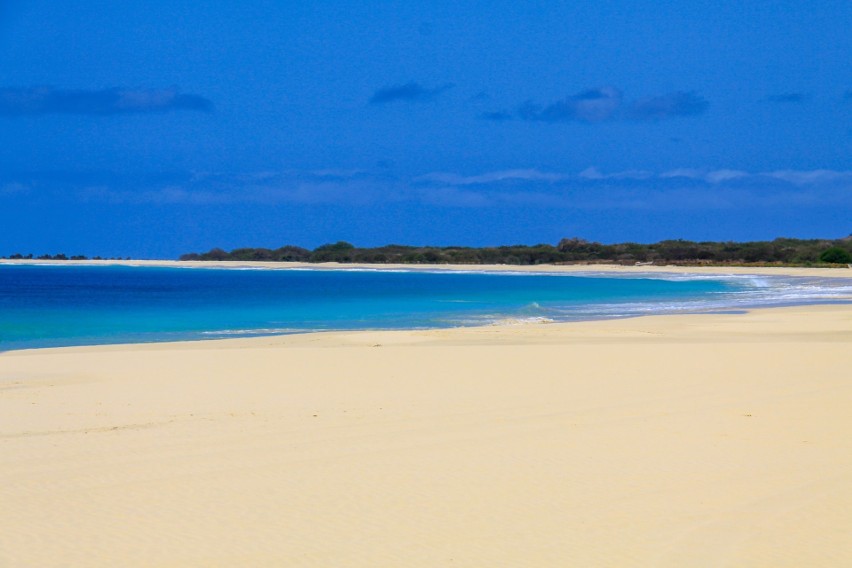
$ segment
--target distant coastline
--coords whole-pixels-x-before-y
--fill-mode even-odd
[[[546,244],[487,247],[386,245],[381,247],[362,248],[345,241],[325,244],[310,250],[296,245],[287,245],[274,249],[259,247],[242,247],[227,251],[221,248],[213,248],[207,252],[182,254],[178,260],[185,262],[208,261],[329,263],[386,265],[391,264],[418,265],[512,265],[516,266],[578,264],[714,266],[793,266],[816,267],[844,266],[852,264],[852,235],[838,239],[804,239],[778,238],[772,241],[751,241],[747,242],[666,240],[651,244],[631,243],[604,244],[577,238],[564,238],[555,245]],[[130,261],[131,257],[89,258],[83,255],[15,253],[0,259],[42,261]]]
[[[745,265],[768,265],[813,266],[852,263],[852,235],[839,240],[778,238],[772,241],[728,242],[667,240],[651,244],[631,243],[604,244],[579,238],[562,238],[556,246],[547,244],[488,247],[447,247],[390,245],[372,248],[359,248],[345,241],[322,245],[312,250],[290,245],[276,249],[258,248],[237,248],[229,252],[217,247],[205,253],[191,253],[182,255],[179,260],[188,261],[207,260],[329,262],[382,264],[389,263],[414,264],[491,264],[524,265],[577,263],[604,263],[626,265],[653,265],[657,264],[738,266]]]

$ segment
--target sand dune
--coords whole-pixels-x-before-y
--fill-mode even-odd
[[[826,306],[762,310],[743,315],[665,316],[612,321],[404,332],[335,333],[205,342],[20,351],[0,354],[0,566],[750,566],[850,566],[852,555],[852,306]]]

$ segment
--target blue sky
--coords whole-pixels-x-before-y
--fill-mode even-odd
[[[0,0],[0,254],[57,252],[167,258],[212,247],[316,245],[342,239],[367,247],[390,243],[488,245],[549,242],[572,236],[607,242],[677,238],[719,240],[771,239],[780,236],[837,238],[852,233],[852,3],[847,1],[707,2],[404,2],[207,2],[201,10],[197,2],[52,2]]]

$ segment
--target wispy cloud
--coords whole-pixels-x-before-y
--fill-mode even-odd
[[[15,195],[15,196],[29,193],[31,188],[27,185],[20,182],[14,181],[3,184],[0,184],[0,196],[4,195],[11,196]]]
[[[370,104],[383,104],[398,101],[420,102],[432,100],[441,93],[455,86],[449,83],[433,88],[427,88],[420,84],[415,82],[409,82],[404,84],[384,87],[377,90],[370,99]]]
[[[523,103],[513,111],[502,110],[483,113],[480,117],[487,120],[504,121],[515,118],[526,121],[551,123],[570,122],[597,123],[615,120],[654,121],[678,117],[696,116],[705,112],[709,106],[709,102],[695,92],[675,92],[662,95],[643,98],[635,101],[626,101],[621,91],[613,86],[605,86],[585,90],[578,93],[547,104],[541,104],[530,100]]]
[[[625,179],[642,180],[654,177],[654,173],[644,170],[628,170],[620,172],[608,173],[603,173],[595,167],[589,167],[578,174],[578,178],[589,180],[620,180]]]
[[[511,112],[505,111],[492,111],[490,112],[481,113],[480,118],[487,120],[499,122],[511,120],[515,117]]]
[[[21,199],[31,203],[95,202],[124,206],[145,206],[164,207],[226,205],[361,207],[406,203],[416,205],[453,208],[539,208],[577,210],[598,210],[605,209],[663,211],[760,207],[764,208],[810,206],[848,208],[848,196],[852,190],[852,171],[818,170],[785,170],[762,172],[749,172],[733,169],[698,169],[684,168],[658,172],[639,170],[603,172],[595,168],[588,168],[578,173],[551,172],[531,168],[487,172],[471,175],[448,172],[437,172],[411,177],[401,177],[368,171],[289,171],[240,174],[208,172],[141,176],[122,174],[59,174],[31,175],[22,177],[0,176],[0,200],[11,203]]]
[[[700,180],[711,184],[715,184],[743,178],[747,178],[752,175],[745,171],[729,169],[706,170],[686,169],[674,169],[662,173],[658,176],[663,179],[689,179]]]
[[[607,87],[589,89],[544,106],[529,101],[520,106],[517,111],[517,116],[524,120],[550,122],[582,121],[592,123],[604,121],[612,117],[622,104],[622,94],[617,88]]]
[[[852,171],[840,171],[820,169],[818,170],[803,171],[793,170],[781,170],[765,173],[763,175],[798,185],[808,185],[830,183],[847,183],[852,185]]]
[[[35,116],[52,114],[107,115],[154,113],[173,111],[212,111],[212,103],[202,96],[191,94],[183,94],[174,89],[136,89],[114,88],[98,90],[66,90],[49,87],[38,87],[20,88],[9,87],[0,89],[0,115],[9,116]]]
[[[459,186],[470,185],[479,185],[497,182],[526,181],[533,181],[554,182],[568,179],[572,177],[563,174],[544,172],[534,169],[517,169],[515,170],[504,170],[469,176],[443,172],[432,173],[417,177],[414,181],[422,181],[442,183]]]
[[[705,112],[709,106],[709,102],[694,92],[676,92],[660,96],[644,98],[634,103],[628,112],[631,117],[644,120],[660,120],[675,117],[696,116]]]
[[[770,95],[765,99],[769,102],[776,103],[803,103],[809,100],[810,96],[805,93],[794,92],[790,93],[786,93]]]
[[[660,172],[637,170],[605,172],[592,167],[575,174],[525,169],[488,172],[475,175],[461,175],[444,172],[424,175],[402,185],[406,187],[415,186],[418,191],[407,195],[406,199],[419,199],[430,194],[432,203],[441,196],[463,195],[465,206],[490,207],[520,206],[585,210],[610,209],[660,211],[765,207],[805,206],[833,204],[838,207],[845,203],[852,188],[852,171],[823,170],[750,172],[734,169],[677,169]],[[461,206],[460,199],[446,206]]]
[[[716,185],[737,180],[748,183],[765,183],[777,181],[796,186],[807,186],[837,184],[843,184],[852,189],[852,171],[844,171],[820,169],[814,170],[779,170],[759,172],[750,172],[734,169],[705,169],[681,168],[655,173],[642,170],[631,170],[607,173],[603,173],[595,168],[589,168],[578,175],[586,179],[613,180],[646,180],[650,179],[669,180],[685,179],[696,180],[712,185]]]

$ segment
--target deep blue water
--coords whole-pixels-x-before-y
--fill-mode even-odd
[[[189,269],[110,266],[44,266],[0,265],[0,350],[40,347],[213,338],[324,330],[423,328],[483,324],[508,320],[572,320],[671,312],[721,310],[786,300],[789,304],[801,300],[796,282],[737,277],[701,278],[655,276],[646,278],[593,275],[515,274],[406,271]]]

